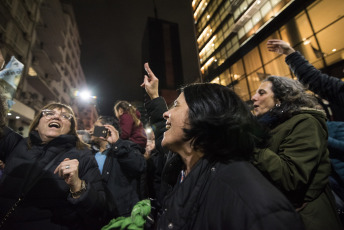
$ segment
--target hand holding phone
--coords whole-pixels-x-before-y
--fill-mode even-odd
[[[93,136],[106,138],[108,134],[108,132],[109,132],[107,128],[103,126],[95,126],[94,129]]]

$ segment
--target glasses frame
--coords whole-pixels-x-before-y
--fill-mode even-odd
[[[45,109],[41,111],[42,117],[44,117],[49,120],[56,116],[57,112],[55,110]],[[66,112],[62,112],[58,115],[62,120],[66,120],[71,121],[73,117],[74,116],[70,113]],[[49,115],[47,113],[53,113]]]

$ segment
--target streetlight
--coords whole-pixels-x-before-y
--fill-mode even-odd
[[[74,92],[74,96],[77,97],[81,98],[81,100],[85,101],[89,101],[90,99],[94,99],[98,98],[96,96],[92,96],[91,92],[87,90],[79,91],[80,90],[75,90]]]

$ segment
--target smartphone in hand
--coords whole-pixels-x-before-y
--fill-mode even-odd
[[[103,137],[106,138],[108,134],[109,131],[103,126],[95,126],[94,129],[93,136],[99,137]]]

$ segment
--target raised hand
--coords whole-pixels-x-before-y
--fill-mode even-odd
[[[267,47],[268,51],[275,52],[281,54],[288,55],[296,51],[290,46],[290,44],[282,40],[276,39],[272,39],[267,41]]]
[[[117,141],[119,138],[119,133],[112,125],[108,125],[106,124],[103,126],[109,130],[109,133],[107,137],[106,136],[106,139],[109,143],[113,144],[113,143],[117,142]],[[104,139],[105,139],[105,138],[101,137],[99,138]]]
[[[159,85],[159,80],[154,74],[151,70],[148,63],[146,63],[145,62],[144,67],[147,73],[148,74],[144,76],[144,81],[140,86],[145,88],[146,91],[150,98],[153,99],[159,97],[158,87]]]

